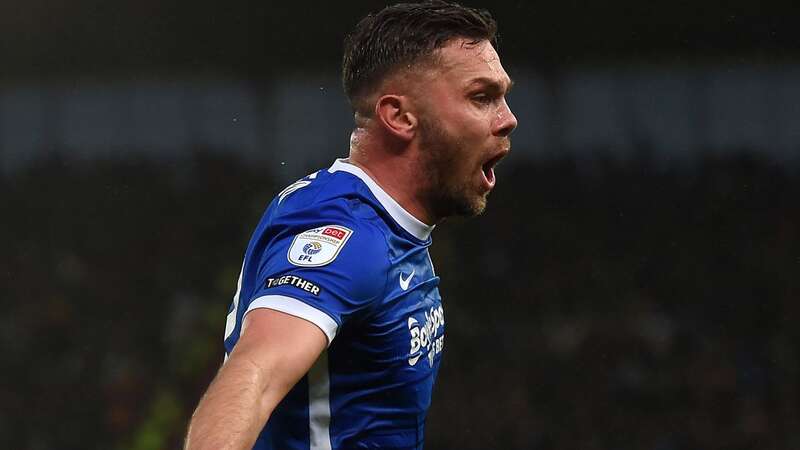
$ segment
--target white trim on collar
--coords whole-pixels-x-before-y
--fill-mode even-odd
[[[406,210],[377,184],[370,176],[359,167],[348,162],[343,159],[337,159],[328,170],[331,173],[341,171],[349,173],[356,176],[364,182],[373,194],[394,220],[403,228],[417,238],[424,241],[428,239],[435,225],[428,225],[418,219]]]

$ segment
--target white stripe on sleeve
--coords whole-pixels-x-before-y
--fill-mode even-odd
[[[266,295],[253,300],[244,315],[255,309],[262,308],[271,309],[286,313],[306,320],[314,324],[324,332],[330,345],[336,334],[339,325],[326,313],[303,302],[294,298],[280,295]]]

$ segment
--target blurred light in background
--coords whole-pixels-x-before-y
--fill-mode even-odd
[[[349,107],[336,79],[310,77],[275,79],[264,88],[241,81],[162,81],[112,82],[93,84],[7,86],[0,94],[0,152],[5,174],[58,152],[59,157],[70,162],[143,156],[159,160],[184,158],[197,148],[235,153],[246,160],[311,168],[326,163],[333,157],[346,154],[351,121]],[[800,66],[723,66],[693,69],[661,67],[635,67],[575,70],[550,80],[522,70],[515,76],[517,85],[509,100],[522,125],[513,136],[516,153],[507,164],[567,155],[582,159],[601,155],[625,159],[646,151],[660,164],[685,164],[704,156],[748,149],[758,157],[777,162],[797,161],[800,144]]]

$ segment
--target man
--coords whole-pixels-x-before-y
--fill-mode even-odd
[[[483,212],[488,194],[495,184],[494,166],[510,149],[509,135],[517,123],[504,98],[511,84],[494,48],[496,25],[489,13],[436,1],[392,6],[363,19],[346,41],[343,69],[344,86],[354,111],[356,127],[352,135],[349,158],[301,179],[283,190],[270,204],[249,245],[226,327],[226,360],[192,417],[186,444],[187,449],[342,449],[365,448],[420,449],[423,443],[424,422],[444,342],[444,315],[428,248],[433,225],[451,215],[475,215]]]

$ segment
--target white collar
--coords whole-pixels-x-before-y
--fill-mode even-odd
[[[431,233],[435,225],[428,225],[418,219],[406,210],[394,199],[387,193],[365,172],[359,167],[348,162],[343,159],[337,159],[328,170],[331,173],[341,171],[349,173],[356,176],[364,182],[383,207],[398,224],[412,235],[421,240],[427,240]]]

